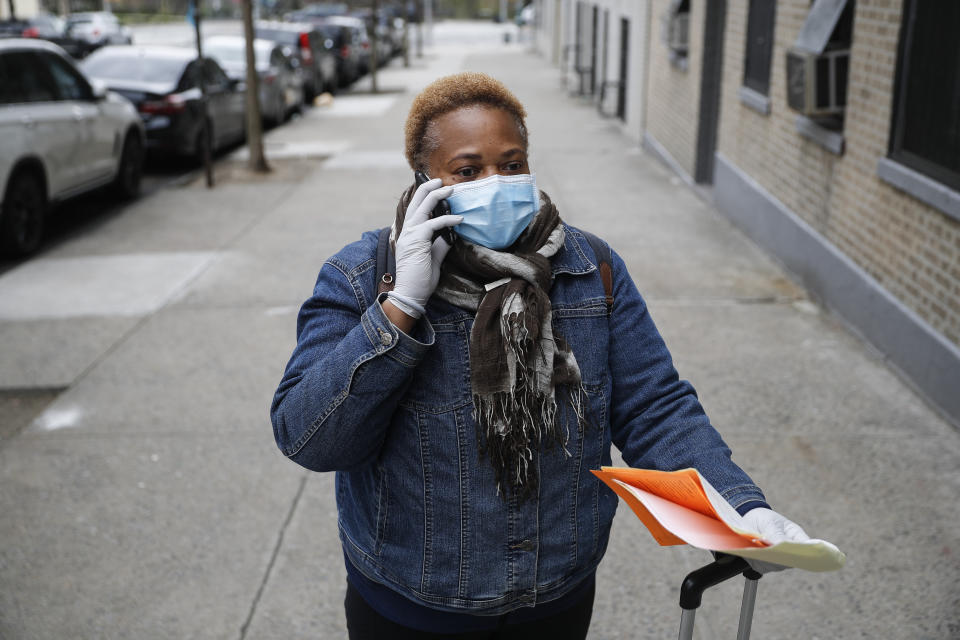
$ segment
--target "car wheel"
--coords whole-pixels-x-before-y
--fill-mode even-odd
[[[0,251],[6,255],[18,257],[33,253],[39,246],[43,235],[44,221],[46,210],[46,199],[42,182],[35,172],[23,170],[18,172],[10,178],[4,198],[3,207],[0,213]]]
[[[139,194],[144,160],[143,146],[140,138],[135,132],[129,132],[125,139],[119,165],[114,190],[121,199],[133,199]]]

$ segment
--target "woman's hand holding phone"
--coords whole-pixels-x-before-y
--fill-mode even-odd
[[[440,265],[452,246],[444,237],[434,238],[435,233],[452,227],[462,222],[462,216],[446,215],[431,217],[437,204],[452,193],[452,187],[443,187],[441,179],[434,179],[421,184],[415,192],[407,209],[402,230],[396,241],[396,263],[395,288],[387,295],[392,303],[404,313],[414,319],[423,315],[425,306],[436,287],[440,276]]]
[[[451,210],[450,205],[442,198],[432,210],[430,216],[432,218],[451,214]],[[452,228],[447,227],[438,232],[451,246],[455,241],[455,234]],[[418,187],[430,181],[430,178],[423,172],[419,170],[415,172],[415,182]]]

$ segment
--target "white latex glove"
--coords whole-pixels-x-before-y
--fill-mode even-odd
[[[811,539],[800,526],[778,513],[770,509],[761,507],[752,509],[743,516],[743,521],[747,528],[760,534],[763,539],[775,544],[784,541],[802,542]],[[789,568],[782,565],[750,559],[745,559],[754,570],[762,574],[774,571],[780,571]]]
[[[434,234],[441,229],[462,223],[463,217],[456,215],[446,215],[431,219],[430,214],[440,200],[452,194],[453,186],[443,187],[441,179],[433,179],[421,185],[415,192],[407,209],[402,231],[396,241],[396,264],[395,287],[388,297],[406,314],[418,318],[424,313],[423,309],[436,287],[440,276],[440,265],[451,247],[441,236],[433,240]]]

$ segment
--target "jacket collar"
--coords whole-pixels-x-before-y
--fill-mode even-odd
[[[564,223],[565,238],[564,245],[551,259],[552,272],[554,276],[561,273],[576,275],[583,275],[594,271],[598,268],[588,257],[583,247],[588,243],[580,231]]]

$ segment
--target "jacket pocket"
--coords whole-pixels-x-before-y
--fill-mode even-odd
[[[435,343],[427,352],[414,372],[409,390],[401,402],[403,406],[417,412],[436,414],[448,412],[472,403],[469,363],[469,327],[465,321],[449,324],[434,324]]]
[[[553,313],[553,328],[555,335],[562,337],[570,346],[579,366],[582,381],[585,386],[599,386],[607,379],[609,334],[609,322],[603,297],[587,300],[577,306],[563,305],[555,305]]]

